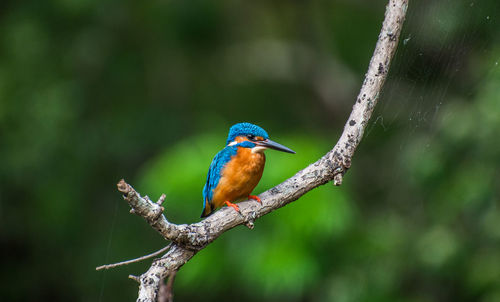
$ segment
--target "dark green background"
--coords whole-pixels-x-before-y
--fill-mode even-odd
[[[288,1],[111,1],[81,0],[25,1],[1,0],[0,5],[0,239],[0,295],[2,301],[133,301],[138,287],[126,275],[143,273],[151,261],[96,273],[97,265],[138,257],[165,246],[165,241],[140,218],[130,214],[115,185],[123,177],[140,192],[154,199],[166,192],[166,217],[176,223],[197,222],[202,206],[201,192],[212,156],[224,146],[228,128],[236,122],[251,121],[267,129],[271,138],[297,151],[296,155],[268,151],[267,169],[255,193],[269,189],[326,153],[338,139],[360,87],[383,19],[385,0]],[[500,301],[500,66],[500,5],[498,0],[412,0],[399,46],[384,91],[342,187],[328,184],[312,191],[298,201],[257,221],[254,231],[241,226],[225,234],[193,258],[178,273],[175,287],[176,301],[476,301],[489,302]]]

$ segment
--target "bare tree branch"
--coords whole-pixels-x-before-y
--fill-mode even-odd
[[[166,239],[172,242],[170,250],[161,258],[154,261],[149,270],[140,276],[139,295],[137,301],[152,302],[157,300],[161,282],[169,276],[175,276],[176,272],[200,250],[213,241],[226,231],[234,227],[243,224],[252,227],[254,220],[268,213],[296,200],[309,191],[332,180],[335,185],[341,185],[343,177],[351,165],[351,160],[357,147],[361,140],[366,126],[376,105],[398,43],[408,4],[408,0],[390,0],[386,7],[385,17],[375,50],[359,94],[339,140],[332,150],[318,160],[279,185],[259,195],[262,205],[254,201],[247,201],[239,204],[241,214],[229,208],[223,208],[199,223],[178,225],[168,222],[163,213],[161,202],[155,203],[147,197],[142,197],[128,184],[122,179],[118,184],[118,190],[124,194],[124,198],[132,208],[132,212],[142,217]],[[162,195],[161,201],[165,200]]]
[[[173,272],[172,274],[168,276],[168,279],[166,283],[162,281],[161,283],[159,292],[158,297],[158,302],[173,302],[173,284],[175,280],[176,274],[178,272]]]
[[[137,258],[112,264],[103,265],[95,268],[98,270],[108,269],[112,268],[142,261],[156,256],[167,251],[170,248],[171,244],[170,244],[157,251],[147,255]]]

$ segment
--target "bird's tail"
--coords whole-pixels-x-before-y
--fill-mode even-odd
[[[212,214],[214,209],[213,208],[211,203],[207,201],[205,201],[203,211],[202,210],[201,218],[207,217],[208,216]]]

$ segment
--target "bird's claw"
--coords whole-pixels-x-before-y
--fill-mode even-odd
[[[225,201],[225,204],[230,207],[231,207],[237,211],[239,213],[241,213],[239,209],[238,205],[235,204],[230,202],[231,201]]]
[[[260,198],[258,196],[254,195],[249,195],[248,198],[251,199],[255,200],[261,204],[262,204],[262,202]]]

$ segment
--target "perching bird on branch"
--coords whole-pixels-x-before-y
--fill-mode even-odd
[[[250,194],[261,179],[265,163],[265,158],[264,151],[268,148],[290,153],[295,153],[294,151],[284,146],[269,139],[268,133],[263,129],[256,125],[248,123],[239,123],[234,125],[230,128],[225,148],[218,152],[212,161],[207,176],[207,180],[203,190],[204,206],[201,218],[206,217],[213,213],[215,209],[224,205],[230,206],[239,212],[239,207],[232,202],[240,201],[246,199],[253,199],[261,202],[260,198]]]

